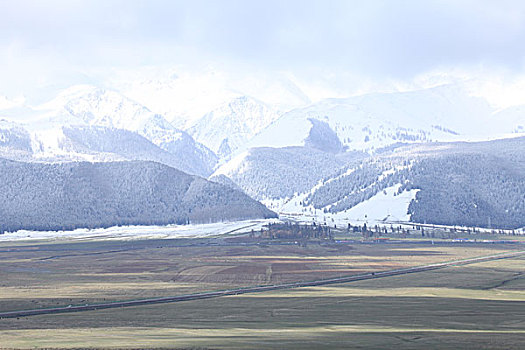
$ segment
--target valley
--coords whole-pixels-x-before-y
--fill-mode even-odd
[[[259,349],[285,341],[288,347],[315,346],[321,342],[335,346],[339,341],[360,343],[376,347],[392,342],[410,347],[440,343],[447,349],[471,343],[481,346],[484,337],[491,337],[493,345],[517,348],[521,336],[519,303],[523,301],[522,255],[506,259],[473,263],[417,273],[341,283],[227,296],[210,299],[60,314],[0,319],[1,348],[48,348],[91,347],[102,348],[131,345],[146,348],[178,347],[182,348],[215,347],[241,348],[251,344]],[[125,241],[27,241],[0,243],[0,312],[104,303],[167,297],[264,285],[276,285],[375,273],[380,277],[381,272],[484,256],[523,252],[523,244],[499,243],[467,243],[447,241],[395,240],[389,242],[367,241],[351,234],[345,242],[315,242],[299,245],[289,240],[253,239],[250,233],[203,238],[156,239]],[[446,319],[440,315],[456,309],[454,319]],[[336,238],[344,238],[347,233],[339,232]],[[495,319],[493,308],[497,308],[499,319]]]
[[[29,350],[408,349],[525,350],[525,31],[525,1],[494,1],[274,0],[180,1],[158,0],[22,0],[0,2],[0,350]]]

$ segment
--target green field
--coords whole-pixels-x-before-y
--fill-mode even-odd
[[[320,348],[378,348],[521,349],[525,344],[525,258],[514,258],[399,276],[335,285],[294,289],[167,304],[0,320],[0,348],[237,348],[289,348],[293,349]],[[346,246],[210,246],[180,247],[181,242],[153,242],[109,243],[102,242],[68,243],[64,246],[45,244],[0,246],[0,308],[4,311],[38,306],[63,305],[101,300],[118,300],[152,296],[173,295],[199,290],[208,290],[263,283],[275,283],[390,269],[490,254],[520,248],[506,245],[456,245],[378,244]]]

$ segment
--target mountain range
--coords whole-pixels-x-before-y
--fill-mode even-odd
[[[229,89],[215,94],[193,109],[190,102],[179,108],[170,99],[170,93],[183,93],[184,77],[175,76],[170,80],[141,82],[118,90],[86,85],[69,87],[47,103],[31,106],[21,99],[0,98],[0,157],[27,163],[48,163],[136,161],[153,161],[192,175],[208,178],[230,189],[241,190],[276,211],[356,217],[364,214],[364,207],[381,196],[390,196],[392,203],[403,198],[396,215],[391,215],[391,209],[376,210],[375,219],[507,227],[524,227],[521,191],[524,189],[522,159],[510,149],[522,150],[525,131],[525,105],[496,110],[483,98],[472,96],[459,86],[447,85],[407,92],[377,93],[346,98],[326,99],[313,103],[292,83],[284,82],[277,86],[283,96],[290,96],[290,107],[283,112],[283,103],[270,103],[272,98],[260,98]],[[206,93],[190,85],[188,95],[201,96]],[[428,198],[438,198],[441,204],[431,211]],[[517,196],[508,195],[510,183],[518,188]],[[488,193],[499,200],[489,205]],[[454,195],[444,195],[447,183]],[[481,186],[482,170],[488,185]],[[496,176],[499,168],[504,181]],[[515,200],[514,207],[505,198]],[[182,97],[173,96],[177,102]],[[452,169],[450,174],[442,169]]]

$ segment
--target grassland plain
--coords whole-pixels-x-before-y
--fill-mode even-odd
[[[188,302],[58,315],[38,316],[0,321],[0,348],[193,348],[346,348],[351,347],[392,348],[522,348],[525,340],[525,298],[525,259],[510,259],[434,271],[331,286],[304,288]],[[4,245],[0,249],[0,308],[5,311],[25,308],[178,294],[186,292],[326,277],[389,269],[491,254],[516,248],[508,245],[439,245],[389,244],[316,246],[235,246],[183,245],[180,241],[145,242],[106,242]]]
[[[0,311],[6,311],[37,308],[176,295],[200,291],[266,284],[311,280],[392,269],[491,254],[519,248],[517,245],[472,245],[450,244],[446,245],[412,244],[345,244],[323,245],[311,244],[306,247],[294,245],[246,245],[210,239],[168,240],[63,242],[22,244],[18,243],[0,245]]]

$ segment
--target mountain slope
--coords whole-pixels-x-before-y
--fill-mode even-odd
[[[185,71],[181,69],[174,69],[157,71],[153,69],[132,72],[132,77],[124,75],[114,80],[113,85],[117,90],[155,112],[164,116],[173,125],[183,130],[187,130],[196,124],[203,116],[235,99],[245,96],[251,96],[276,110],[285,111],[311,103],[309,97],[285,74],[277,73],[270,76],[265,72],[243,71],[241,67],[236,66],[234,71],[222,71],[212,67],[207,67],[198,71]]]
[[[31,139],[29,132],[20,125],[16,123],[5,121],[7,120],[0,119],[0,150],[11,151],[15,152],[16,151],[31,153],[32,152]]]
[[[507,108],[496,112],[493,117],[494,120],[501,125],[508,125],[512,127],[512,130],[507,130],[510,134],[510,132],[518,134],[525,134],[525,105],[520,105]]]
[[[239,148],[263,129],[279,117],[278,113],[265,104],[252,98],[245,96],[241,96],[226,103],[208,113],[187,131],[199,142],[207,146],[221,157],[225,157]]]
[[[327,99],[303,108],[296,109],[286,113],[250,141],[245,147],[280,147],[304,145],[312,126],[308,119],[314,119],[326,122],[337,135],[345,147],[355,150],[373,150],[399,142],[453,141],[501,136],[511,132],[517,127],[515,122],[507,118],[498,118],[484,99],[469,96],[465,91],[453,86],[442,86],[434,88],[408,92],[378,93],[342,99]]]
[[[39,118],[42,124],[40,130],[48,128],[59,128],[65,126],[91,126],[104,127],[108,129],[121,129],[136,133],[144,137],[165,151],[181,159],[177,166],[180,170],[207,177],[211,172],[217,161],[215,154],[204,146],[195,142],[186,132],[176,129],[160,115],[153,113],[145,107],[113,91],[104,90],[91,86],[74,86],[62,92],[57,98],[37,108],[43,114]],[[135,156],[130,159],[140,159]]]
[[[97,126],[91,126],[89,127],[63,127],[62,132],[64,136],[61,147],[66,151],[81,154],[92,154],[98,160],[104,160],[104,157],[110,157],[115,155],[124,160],[146,160],[155,161],[179,169],[189,169],[194,174],[198,174],[209,170],[202,168],[196,168],[196,164],[191,161],[191,157],[190,150],[175,150],[175,152],[169,152],[159,147],[141,135],[126,130],[109,128]],[[187,156],[175,156],[175,154],[183,154]]]
[[[397,185],[397,195],[406,191],[417,190],[416,197],[405,210],[410,216],[411,221],[439,224],[477,226],[507,228],[525,227],[525,137],[518,138],[476,143],[460,143],[426,144],[400,147],[375,157],[367,159],[358,165],[352,165],[344,168],[302,197],[305,206],[333,213],[343,213],[366,201],[389,188]]]
[[[214,176],[223,175],[229,178],[251,196],[259,200],[270,199],[290,198],[295,194],[310,190],[314,186],[323,178],[335,172],[342,167],[357,160],[362,158],[364,154],[351,152],[339,154],[324,152],[314,148],[305,147],[263,148],[253,148],[233,159],[216,170]]]
[[[222,185],[209,182],[201,178],[189,175],[159,163],[147,162],[70,163],[52,164],[24,163],[0,159],[0,231],[12,231],[21,229],[46,230],[72,229],[82,227],[92,228],[119,225],[140,225],[200,222],[274,217],[275,214],[243,193]]]

